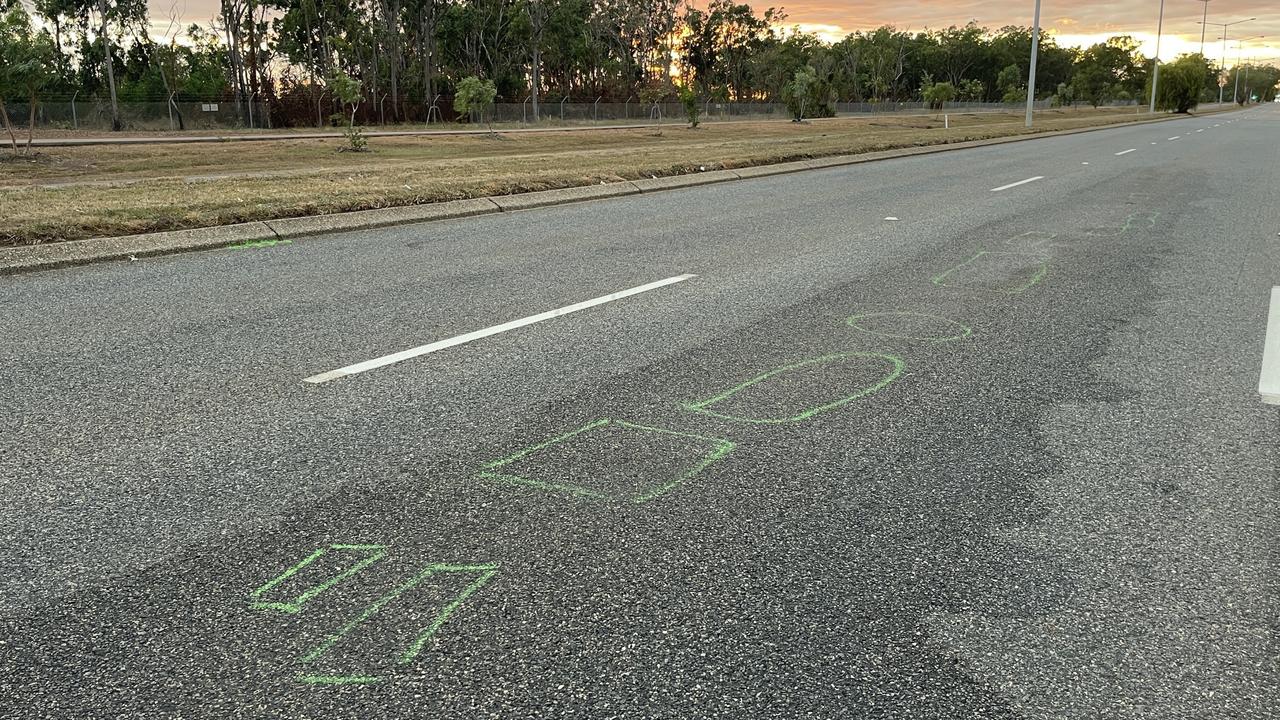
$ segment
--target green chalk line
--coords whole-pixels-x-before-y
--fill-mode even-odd
[[[506,465],[552,445],[562,442],[582,433],[609,423],[610,419],[602,419],[593,422],[540,443],[526,448],[506,457],[488,463],[483,466],[485,470],[492,470]]]
[[[431,624],[402,655],[399,662],[404,665],[412,662],[421,651],[425,644],[461,605],[468,598],[493,578],[497,573],[496,565],[489,565],[490,569],[486,571],[466,588],[436,616]]]
[[[479,572],[483,573],[479,581],[467,587],[459,597],[438,614],[432,624],[416,641],[401,659],[401,663],[411,661],[425,641],[431,637],[462,602],[497,573],[497,564],[462,565],[432,564],[364,609],[355,617],[300,658],[300,662],[309,663],[319,658],[355,628],[378,613],[381,609],[407,591],[415,587],[429,577],[437,573],[462,572]]]
[[[729,420],[759,424],[777,424],[802,421],[821,413],[840,407],[853,401],[877,392],[890,384],[900,376],[905,368],[905,362],[899,357],[887,354],[867,352],[844,352],[807,359],[799,362],[774,368],[706,400],[682,403],[685,409]],[[892,363],[894,367],[890,373],[874,384],[862,389],[856,393],[823,405],[807,409],[795,415],[783,418],[755,418],[719,413],[707,408],[730,397],[743,390],[779,374],[798,369],[809,365],[826,363],[853,357],[875,358]]]
[[[301,561],[250,593],[252,609],[275,610],[291,614],[299,613],[303,604],[364,569],[385,556],[385,546],[377,545],[332,544],[327,548],[319,548]],[[331,550],[368,552],[368,555],[337,574],[318,584],[310,587],[290,602],[270,602],[258,600],[261,596],[290,578]]]
[[[374,676],[299,675],[298,680],[304,683],[314,685],[337,685],[360,684],[374,684],[382,682],[382,678]]]
[[[228,246],[228,249],[249,249],[292,244],[292,240],[286,239],[263,239],[265,240],[251,241]]]
[[[955,266],[932,278],[934,284],[941,287],[959,287],[1006,294],[1018,294],[1037,284],[1047,275],[1048,269],[1047,263],[1042,256],[1028,253],[981,251]],[[946,281],[948,276],[987,255],[1014,255],[1039,259],[1039,266],[1030,279],[1022,285],[1007,289],[993,289],[960,283],[948,285]]]
[[[555,444],[565,441],[590,430],[612,424],[639,431],[664,434],[713,444],[712,449],[695,467],[674,479],[659,486],[655,489],[630,498],[631,502],[642,503],[655,499],[675,488],[733,450],[736,444],[723,439],[659,428],[605,418],[597,420],[538,444],[531,446],[499,460],[487,463],[477,477],[530,486],[549,491],[562,492],[582,497],[603,500],[616,499],[613,495],[579,485],[564,483],[551,483],[505,473],[497,473],[491,471]]]
[[[973,329],[965,324],[937,315],[905,311],[863,313],[845,319],[848,325],[858,330],[871,334],[894,338],[903,339],[936,342],[945,342],[968,338],[973,334]],[[911,316],[941,321],[956,326],[960,329],[958,334],[947,336],[918,336],[874,330],[860,326],[857,322],[864,318],[883,317],[902,317]]]
[[[1127,233],[1133,229],[1137,223],[1138,218],[1144,218],[1146,221],[1146,229],[1154,228],[1157,220],[1162,213],[1159,211],[1140,211],[1127,216],[1123,224],[1119,229],[1109,228],[1115,232],[1090,231],[1086,234],[1092,237],[1117,237]]]

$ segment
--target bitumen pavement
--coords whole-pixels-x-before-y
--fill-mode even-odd
[[[0,716],[19,718],[475,718],[1271,718],[1280,703],[1277,658],[1280,417],[1256,395],[1270,288],[1280,284],[1279,109],[1263,109],[561,206],[1,278],[0,561]]]

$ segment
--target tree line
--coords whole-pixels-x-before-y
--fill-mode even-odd
[[[1026,99],[1031,29],[1014,25],[993,30],[977,25],[911,32],[888,26],[853,33],[833,44],[789,26],[785,11],[717,0],[700,9],[680,0],[221,0],[219,15],[206,23],[180,27],[173,21],[163,37],[155,36],[145,0],[0,0],[0,100],[27,104],[33,115],[36,100],[74,97],[109,104],[115,124],[120,125],[117,103],[147,101],[267,102],[277,125],[324,124],[345,107],[368,123],[428,120],[436,97],[450,97],[466,77],[492,82],[499,102],[529,103],[536,119],[549,99],[576,98],[649,101],[675,97],[682,87],[707,100],[734,102],[770,101],[804,105],[807,115],[831,114],[835,102],[941,100],[1016,102]],[[1116,100],[1143,100],[1152,66],[1131,37],[1119,36],[1085,49],[1059,47],[1051,36],[1042,36],[1038,62],[1037,97],[1097,105]],[[1267,101],[1273,97],[1280,70],[1253,66],[1247,87]],[[1202,72],[1200,97],[1217,98],[1218,70],[1202,57],[1190,56]],[[356,102],[347,104],[334,89],[354,91]]]

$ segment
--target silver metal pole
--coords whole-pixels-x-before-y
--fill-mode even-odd
[[[1233,67],[1234,82],[1233,93],[1233,104],[1239,102],[1238,97],[1240,76],[1239,69],[1242,43],[1238,44],[1237,62]]]
[[[1031,52],[1028,79],[1027,100],[1025,120],[1025,127],[1031,128],[1033,124],[1033,116],[1035,97],[1035,89],[1039,36],[1039,24],[1041,5],[1041,0],[1036,0],[1035,5]]]
[[[1220,64],[1219,89],[1220,87],[1218,104],[1221,105],[1223,102],[1223,94],[1225,85],[1220,75],[1225,72],[1226,49],[1227,35],[1227,28],[1225,25],[1222,46],[1222,58]]]
[[[1210,0],[1199,0],[1204,4],[1204,8],[1201,25],[1202,25],[1202,35],[1200,43],[1200,54],[1203,58],[1205,39],[1205,33],[1207,26],[1207,8]]]
[[[1154,114],[1156,106],[1156,99],[1158,86],[1160,63],[1160,50],[1162,31],[1164,0],[1161,0],[1160,7],[1158,25],[1156,54],[1153,63],[1154,64],[1152,83],[1149,112]]]

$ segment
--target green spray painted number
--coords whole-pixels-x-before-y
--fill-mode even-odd
[[[1040,256],[1023,253],[982,251],[957,265],[932,278],[934,284],[941,287],[954,287],[969,288],[1007,294],[1019,294],[1037,284],[1048,274],[1048,263]],[[1031,275],[1021,283],[1010,287],[985,287],[980,284],[964,281],[964,273],[984,270],[989,268],[989,264],[1005,257],[1030,258],[1034,261]]]
[[[498,460],[487,463],[477,477],[530,486],[549,491],[602,500],[615,500],[626,499],[636,503],[648,502],[661,496],[698,474],[733,450],[736,444],[724,439],[699,435],[608,419],[599,419],[583,426],[521,450]],[[710,449],[696,463],[693,467],[684,472],[623,497],[583,485],[559,482],[546,482],[503,471],[503,469],[520,460],[569,441],[576,437],[610,426],[636,432],[679,438],[696,443],[709,445]]]
[[[797,422],[840,407],[879,391],[897,379],[905,369],[905,362],[897,356],[870,352],[845,352],[808,359],[795,363],[778,367],[756,376],[713,397],[699,401],[682,403],[686,409],[729,420],[752,423],[773,424]],[[890,368],[888,372],[873,383],[837,400],[807,409],[789,416],[776,418],[761,418],[713,411],[711,407],[778,376],[853,358],[859,358],[887,363]]]
[[[863,313],[849,317],[846,321],[849,326],[866,333],[892,338],[936,342],[945,342],[968,338],[974,333],[972,328],[959,322],[940,316],[906,311],[881,312]],[[878,320],[886,320],[891,324],[906,324],[921,320],[946,328],[945,332],[936,335],[916,334],[906,331],[877,329],[867,326]]]
[[[274,610],[292,614],[297,614],[305,603],[383,558],[385,554],[385,548],[380,545],[333,544],[325,548],[318,549],[296,564],[250,593],[251,607],[262,610]],[[331,553],[355,555],[356,559],[350,565],[304,589],[296,596],[284,601],[271,601],[264,599],[271,591],[293,579],[317,561]]]
[[[491,580],[498,572],[497,564],[461,565],[431,564],[387,594],[379,598],[336,631],[326,637],[323,641],[300,658],[301,663],[311,663],[322,656],[357,627],[378,613],[386,606],[427,579],[436,575],[454,573],[479,573],[478,577],[436,614],[432,621],[398,657],[399,664],[408,664],[416,658],[426,643],[462,604],[465,600]],[[335,676],[344,678],[365,676]]]
[[[251,592],[252,607],[297,614],[304,604],[384,557],[386,548],[380,545],[361,545],[335,544],[317,550],[267,583]],[[498,574],[498,566],[492,563],[459,565],[436,563],[427,566],[369,605],[298,659],[304,665],[317,661],[338,643],[401,596],[432,577],[465,573],[476,574],[475,578],[451,599],[395,658],[396,664],[407,665],[417,658],[427,643],[458,610],[465,601]],[[316,569],[318,561],[331,553],[359,553],[360,559],[336,573],[306,588],[297,596],[288,601],[268,602],[261,598],[289,581],[298,581],[301,573]],[[303,673],[296,677],[302,683],[318,686],[377,684],[384,679],[380,676],[367,673],[341,674]]]

